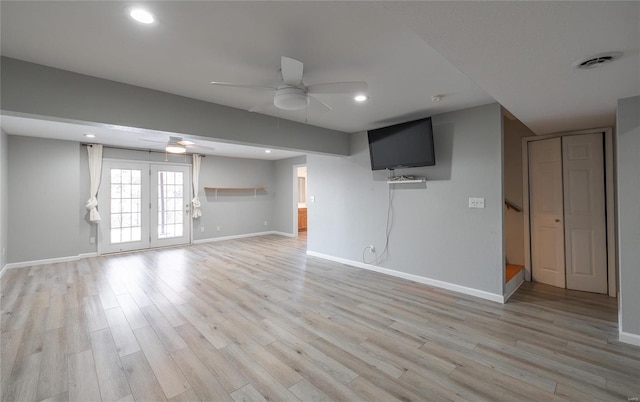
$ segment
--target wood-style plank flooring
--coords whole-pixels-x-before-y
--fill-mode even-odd
[[[276,235],[94,258],[71,262],[8,270],[2,278],[1,386],[3,401],[314,401],[537,400],[626,400],[640,396],[640,348],[617,343],[616,300],[604,296],[563,290],[526,282],[505,306],[388,276],[306,256],[304,238],[292,239]]]

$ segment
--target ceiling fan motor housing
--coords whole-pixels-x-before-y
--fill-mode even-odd
[[[277,89],[274,98],[274,104],[277,108],[287,110],[297,110],[305,108],[308,102],[307,94],[305,89],[294,87],[285,87]]]

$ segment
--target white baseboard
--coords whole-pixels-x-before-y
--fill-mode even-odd
[[[97,256],[97,253],[86,253],[75,256],[60,257],[47,259],[27,261],[11,263],[6,264],[3,270],[27,267],[34,266],[57,263],[64,262],[76,261],[81,259],[93,257]]]
[[[312,251],[307,251],[307,255],[341,263],[352,266],[389,275],[432,286],[453,291],[464,294],[500,303],[504,303],[505,297],[501,295],[459,285],[411,274],[359,262]]]
[[[79,259],[91,258],[99,256],[97,252],[92,252],[90,253],[82,253],[78,255]]]
[[[243,234],[219,237],[203,239],[193,240],[192,244],[198,244],[214,242],[252,237],[269,235],[273,234],[282,236],[293,237],[293,235],[288,233],[273,231],[267,231],[263,232],[258,232]]]
[[[619,341],[625,343],[637,346],[640,346],[640,335],[630,333],[622,331],[620,331],[619,334]]]

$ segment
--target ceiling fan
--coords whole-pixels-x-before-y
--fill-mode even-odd
[[[185,140],[181,137],[175,136],[170,136],[168,141],[166,143],[165,150],[167,153],[178,154],[183,154],[187,152],[187,150],[195,152],[199,150],[212,150],[215,148],[204,146],[198,145],[194,142],[189,140]],[[165,143],[165,141],[156,140],[148,139],[142,139],[142,141],[150,142],[155,143]]]
[[[282,77],[282,82],[272,85],[251,84],[213,81],[211,85],[230,87],[261,89],[274,91],[273,104],[279,109],[291,111],[306,108],[310,100],[314,100],[324,107],[328,110],[333,110],[330,106],[313,95],[322,94],[348,94],[360,96],[362,101],[366,99],[365,94],[367,87],[367,83],[362,81],[350,82],[345,82],[323,83],[306,86],[303,82],[303,74],[304,66],[301,61],[291,58],[282,56],[280,70]],[[260,105],[249,110],[252,111],[258,111],[267,105]]]

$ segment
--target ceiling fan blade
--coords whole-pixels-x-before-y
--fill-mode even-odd
[[[308,98],[314,102],[314,104],[322,105],[321,106],[321,108],[323,112],[327,112],[333,110],[333,108],[323,101],[316,97],[311,95],[308,95]]]
[[[283,56],[281,58],[281,71],[284,83],[295,86],[299,86],[302,84],[303,68],[303,64],[301,61],[287,57]]]
[[[368,86],[366,82],[361,81],[359,82],[345,82],[327,83],[311,85],[307,87],[307,92],[310,94],[352,94],[365,92],[367,90]]]
[[[233,87],[241,88],[262,89],[267,89],[274,90],[277,88],[276,87],[264,85],[250,84],[239,83],[225,82],[216,82],[214,81],[209,83],[212,85],[218,86]]]

